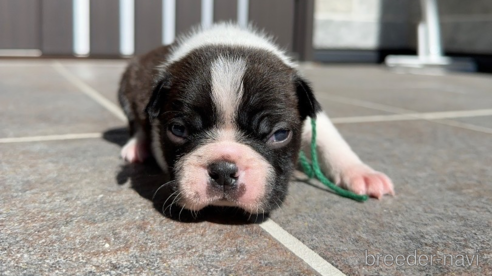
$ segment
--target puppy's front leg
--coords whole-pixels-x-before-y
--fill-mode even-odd
[[[318,157],[321,169],[329,176],[334,183],[351,191],[357,194],[367,194],[373,197],[380,198],[386,194],[394,195],[394,191],[392,182],[385,174],[375,171],[360,160],[340,134],[325,113],[322,111],[317,114],[316,122],[317,124],[317,137]],[[312,135],[312,130],[310,118],[307,118],[304,124],[302,140],[304,152],[308,153]]]

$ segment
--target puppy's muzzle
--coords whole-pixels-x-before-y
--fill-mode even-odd
[[[218,161],[210,164],[207,168],[210,179],[209,184],[216,188],[222,189],[225,191],[236,189],[238,186],[238,167],[233,163],[226,161]]]

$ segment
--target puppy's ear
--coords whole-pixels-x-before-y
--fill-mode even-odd
[[[312,117],[310,118],[315,118],[317,113],[321,110],[321,106],[315,97],[310,86],[307,81],[297,75],[294,79],[295,83],[297,96],[298,100],[298,109],[301,116],[301,120],[305,120],[307,116]]]
[[[154,87],[150,100],[145,109],[145,111],[148,115],[150,119],[154,119],[160,115],[161,111],[167,92],[171,87],[171,79],[169,75],[165,75]]]

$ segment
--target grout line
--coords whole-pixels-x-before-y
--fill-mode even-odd
[[[418,117],[427,120],[445,119],[452,118],[476,117],[485,116],[491,116],[492,114],[492,109],[479,109],[477,110],[465,110],[455,111],[435,112],[417,113],[413,114],[409,114],[409,115]]]
[[[1,138],[0,139],[0,144],[9,143],[35,142],[44,141],[53,141],[66,140],[83,139],[100,138],[104,135],[101,133],[82,133],[80,134],[71,134],[53,135],[39,136],[23,137]]]
[[[344,117],[335,118],[331,118],[331,121],[335,124],[346,124],[354,123],[377,122],[397,121],[414,120],[419,120],[421,119],[413,116],[402,114],[395,114],[393,115],[384,115],[366,116]]]
[[[492,116],[492,109],[482,109],[480,110],[472,110],[452,111],[438,112],[416,113],[397,114],[389,115],[360,116],[351,117],[347,117],[333,118],[331,122],[340,124],[343,123],[351,123],[374,122],[396,121],[417,120],[426,120],[449,119],[456,118],[473,117],[488,116]]]
[[[315,270],[322,275],[334,275],[332,276],[346,275],[332,265],[303,243],[289,233],[276,223],[270,219],[258,225],[263,229],[279,242],[296,255],[304,261]]]
[[[401,114],[410,113],[415,113],[415,111],[390,106],[366,101],[349,98],[340,96],[322,95],[321,93],[320,97],[323,98],[347,104],[363,107],[371,109],[393,113]]]
[[[335,118],[331,119],[333,123],[337,125],[342,124],[358,123],[377,122],[405,121],[416,120],[422,120],[439,124],[441,124],[473,131],[481,132],[489,134],[492,134],[492,129],[490,128],[450,120],[439,120],[442,119],[448,119],[464,117],[476,117],[474,116],[464,116],[450,117],[434,118],[416,117],[418,116],[413,117],[408,115],[402,115],[396,114],[398,115],[367,116],[357,117],[345,117]],[[486,114],[481,116],[487,116]]]
[[[492,134],[492,129],[487,127],[478,126],[466,123],[464,123],[456,121],[444,120],[440,120],[442,121],[433,121],[433,122],[445,125],[461,128],[474,131],[481,132],[489,134]]]
[[[81,80],[76,76],[69,71],[60,63],[55,61],[52,65],[56,70],[59,73],[75,86],[82,92],[91,98],[104,107],[113,114],[121,120],[126,122],[127,118],[119,107],[112,102],[107,99],[94,89]]]
[[[358,106],[398,114],[386,115],[352,117],[344,117],[331,119],[333,123],[337,124],[352,123],[375,122],[395,121],[418,120],[425,120],[431,122],[455,127],[470,130],[489,134],[492,132],[491,128],[476,126],[475,125],[448,120],[444,121],[436,121],[439,119],[448,119],[468,117],[488,116],[492,115],[492,109],[469,110],[442,112],[416,113],[415,111],[408,110],[380,104],[338,96],[320,96],[327,99],[356,106]]]

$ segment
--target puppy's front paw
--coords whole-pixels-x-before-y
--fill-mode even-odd
[[[360,163],[355,165],[350,166],[340,172],[340,175],[337,179],[337,184],[357,194],[365,194],[379,199],[386,194],[395,195],[392,181],[384,174],[375,170],[364,164]]]
[[[140,141],[136,138],[131,138],[125,145],[122,149],[121,152],[121,156],[124,160],[129,162],[132,163],[137,163],[142,162],[149,156],[149,152],[148,145],[144,142]]]

